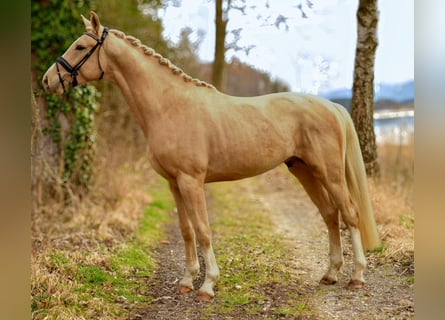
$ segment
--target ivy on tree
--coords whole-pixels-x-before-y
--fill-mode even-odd
[[[64,185],[76,186],[87,191],[93,181],[93,167],[95,152],[95,140],[94,113],[100,108],[97,101],[98,93],[93,85],[87,85],[68,90],[66,98],[44,93],[46,104],[46,110],[45,117],[48,123],[43,129],[43,133],[49,136],[59,149],[58,161],[63,163],[61,175]],[[33,66],[37,73],[37,79],[41,79],[47,68],[55,61],[55,57],[60,56],[76,37],[83,33],[83,25],[79,22],[81,10],[91,5],[90,0],[71,1],[67,0],[52,0],[50,1],[32,1],[31,21],[32,25],[31,39],[32,51],[35,62]],[[59,119],[62,113],[69,122],[69,127],[62,136],[62,126]],[[36,94],[44,91],[40,89]]]

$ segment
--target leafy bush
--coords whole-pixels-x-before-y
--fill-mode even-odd
[[[44,113],[45,122],[42,133],[50,138],[55,145],[57,152],[50,156],[55,158],[49,163],[57,164],[58,168],[52,168],[62,180],[54,183],[61,183],[63,188],[79,187],[81,191],[87,191],[93,180],[93,167],[95,148],[94,114],[99,108],[97,101],[98,94],[94,86],[88,85],[68,90],[66,97],[60,97],[50,94],[44,93],[41,87],[33,93],[37,95],[42,94],[45,102]],[[45,71],[66,48],[84,31],[80,18],[81,10],[90,5],[90,0],[84,0],[72,1],[66,0],[32,2],[32,13],[31,20],[32,24],[31,41],[34,63],[33,68],[37,79],[41,79]],[[62,128],[61,119],[68,119],[68,128]]]

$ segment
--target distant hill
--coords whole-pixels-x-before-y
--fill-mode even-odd
[[[379,85],[376,94],[376,100],[383,100],[381,99],[391,100],[400,103],[406,103],[414,100],[414,81],[409,81],[404,83],[391,85],[383,84]]]
[[[375,88],[375,101],[384,100],[388,100],[403,104],[414,101],[414,81],[409,81],[404,83],[396,84],[377,84]],[[339,100],[343,99],[350,100],[352,96],[352,89],[345,88],[322,93],[322,96],[331,100]]]
[[[408,108],[410,109],[414,109],[414,102],[412,101],[398,102],[391,100],[386,99],[382,99],[374,102],[374,110],[376,111],[380,110],[397,109],[404,109]],[[330,99],[330,100],[343,106],[350,112],[351,110],[351,99],[344,98],[341,98],[337,99]]]
[[[414,108],[414,81],[408,81],[408,82],[397,84],[378,84],[375,89],[374,110],[392,109],[409,108]],[[347,89],[345,88],[323,93],[322,96],[342,105],[350,111],[351,107],[352,89]]]

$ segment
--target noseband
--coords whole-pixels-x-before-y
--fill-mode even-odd
[[[77,86],[78,82],[77,79],[78,71],[83,65],[91,56],[95,52],[97,48],[100,48],[108,34],[108,28],[104,28],[101,38],[97,38],[94,34],[87,32],[84,33],[84,35],[87,35],[96,40],[96,44],[89,51],[74,67],[70,65],[68,61],[67,61],[62,57],[58,57],[56,60],[56,68],[58,76],[64,92],[65,92],[65,85],[59,70],[59,64],[71,75],[72,79],[71,86],[73,87]],[[101,66],[100,61],[98,56],[98,61],[101,72],[99,79],[100,80],[104,77],[104,72]]]

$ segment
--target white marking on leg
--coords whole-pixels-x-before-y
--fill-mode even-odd
[[[357,280],[365,282],[363,273],[366,268],[367,264],[366,259],[364,254],[359,230],[357,228],[350,226],[349,229],[351,234],[352,246],[354,262],[354,271],[352,275],[351,280]]]
[[[344,262],[343,258],[341,242],[338,225],[336,229],[329,229],[329,248],[330,264],[328,270],[323,278],[327,278],[328,279],[336,282],[338,280],[337,275]]]
[[[199,273],[200,268],[199,263],[196,252],[196,247],[194,242],[189,241],[188,243],[185,243],[186,261],[186,268],[185,273],[182,279],[180,280],[179,285],[183,287],[190,288],[192,291],[194,288],[193,281]]]
[[[206,274],[205,279],[203,284],[199,290],[200,293],[206,294],[212,297],[214,296],[213,288],[218,280],[220,272],[216,261],[212,245],[210,245],[207,250],[204,250],[204,256],[206,267]]]

